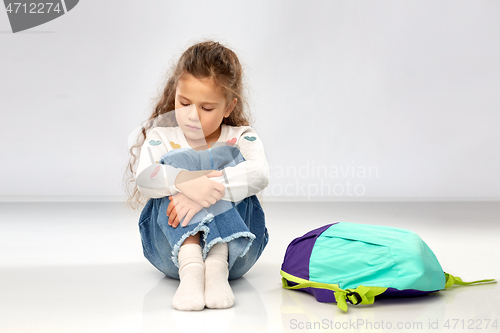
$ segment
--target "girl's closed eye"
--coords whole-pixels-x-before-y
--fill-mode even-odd
[[[181,105],[185,106],[189,106],[191,104],[187,104],[180,102]],[[214,109],[210,109],[202,108],[206,111],[211,111]]]

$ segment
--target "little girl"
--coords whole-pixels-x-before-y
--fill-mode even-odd
[[[193,45],[183,53],[178,62],[172,69],[161,97],[147,123],[143,126],[136,145],[130,149],[132,157],[127,169],[132,173],[131,181],[134,185],[134,190],[128,201],[140,202],[141,196],[149,198],[141,213],[139,225],[144,255],[155,267],[169,277],[180,279],[180,283],[172,301],[173,308],[180,310],[202,310],[205,306],[209,308],[230,308],[236,299],[227,280],[239,278],[253,266],[263,251],[268,241],[268,233],[262,208],[256,195],[269,184],[269,170],[262,142],[256,132],[251,128],[243,107],[242,90],[242,67],[235,53],[216,42],[209,41]],[[133,151],[140,147],[138,166],[135,170],[137,156]]]

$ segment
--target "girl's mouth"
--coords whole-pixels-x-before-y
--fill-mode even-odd
[[[188,127],[190,129],[195,130],[199,130],[199,128],[189,125],[186,125],[186,127]]]

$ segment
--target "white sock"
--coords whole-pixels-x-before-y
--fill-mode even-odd
[[[234,304],[235,298],[228,281],[228,247],[227,243],[220,243],[212,246],[205,260],[205,305],[209,308],[217,308],[221,309],[226,308],[230,308]]]
[[[193,310],[201,310],[205,308],[204,293],[204,264],[202,256],[201,247],[199,244],[185,244],[180,247],[178,254],[180,284],[173,298],[172,303],[173,308],[186,311]]]

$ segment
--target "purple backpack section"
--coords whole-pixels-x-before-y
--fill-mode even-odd
[[[303,279],[309,280],[309,266],[311,254],[317,238],[327,229],[334,224],[339,222],[329,224],[313,230],[300,237],[294,239],[289,245],[286,251],[283,263],[281,269]]]

